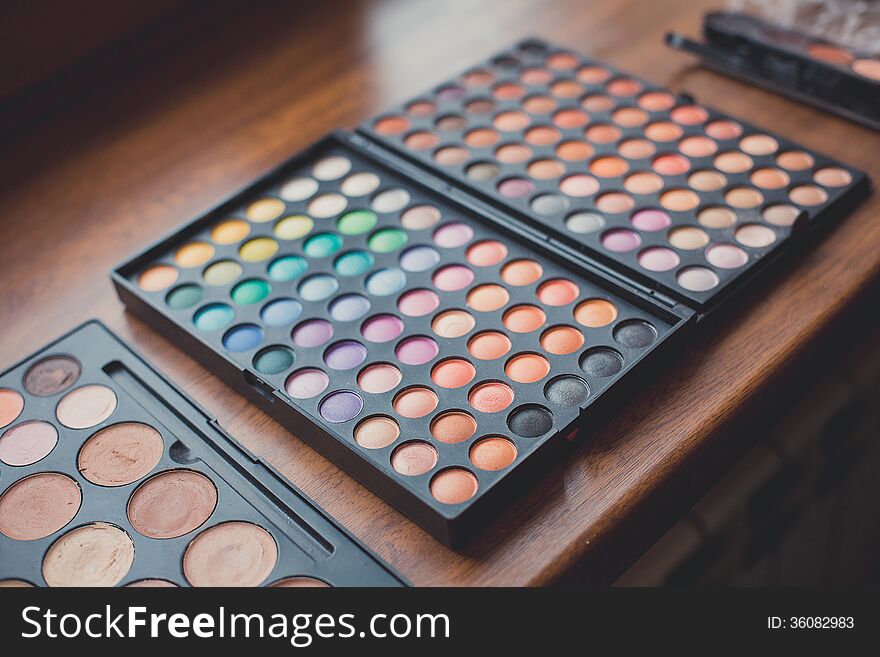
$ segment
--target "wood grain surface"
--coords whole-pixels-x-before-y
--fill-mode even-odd
[[[212,3],[209,10],[184,12],[114,53],[124,67],[93,62],[70,74],[83,83],[78,97],[6,134],[0,147],[0,365],[6,367],[85,319],[99,317],[176,382],[254,452],[263,455],[340,522],[417,585],[513,585],[611,582],[753,441],[751,419],[769,417],[790,391],[822,382],[810,378],[812,360],[840,345],[853,309],[877,309],[871,286],[880,272],[880,200],[875,195],[814,247],[790,260],[696,330],[682,357],[645,385],[637,395],[458,554],[444,547],[265,415],[124,310],[112,291],[107,272],[118,263],[336,127],[350,127],[530,34],[567,45],[673,89],[690,91],[697,99],[868,171],[877,185],[880,174],[880,134],[703,69],[663,45],[662,34],[671,29],[697,35],[703,11],[718,2],[668,1],[389,0],[359,3]]]

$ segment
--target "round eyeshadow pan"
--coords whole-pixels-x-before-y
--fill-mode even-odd
[[[160,291],[169,287],[178,280],[179,274],[177,269],[169,265],[153,265],[142,272],[138,278],[138,284],[141,289],[148,292]]]
[[[275,567],[278,557],[278,548],[271,534],[261,527],[250,522],[232,521],[215,525],[204,530],[189,543],[183,557],[183,572],[186,579],[193,586],[217,587],[222,586],[252,587],[259,585],[269,577]]]
[[[358,415],[362,411],[364,403],[360,396],[353,392],[344,390],[331,393],[322,399],[318,408],[321,417],[327,421],[333,423],[343,423],[351,420]]]
[[[485,413],[497,413],[509,407],[513,402],[515,394],[512,388],[507,384],[495,381],[491,381],[478,384],[471,389],[468,395],[468,400],[471,406],[476,410]]]
[[[426,442],[420,441],[410,441],[397,447],[391,455],[391,464],[395,471],[404,476],[417,476],[427,473],[435,467],[438,461],[438,454],[436,448]]]
[[[497,310],[504,306],[509,301],[510,297],[506,289],[499,285],[493,284],[484,284],[476,287],[469,291],[467,297],[467,303],[469,307],[481,312],[489,312]]]
[[[436,394],[428,388],[424,387],[411,387],[400,392],[393,398],[393,407],[396,413],[403,417],[415,419],[423,417],[429,414],[437,407],[439,400]]]
[[[231,289],[231,297],[234,302],[239,305],[250,305],[258,303],[266,299],[271,292],[271,286],[265,281],[258,279],[250,279],[241,282]]]
[[[510,350],[512,345],[510,339],[503,333],[496,331],[484,331],[471,338],[468,343],[468,350],[471,355],[481,360],[493,360],[501,357],[507,354]]]
[[[588,350],[581,357],[579,363],[582,370],[592,376],[602,378],[613,376],[622,370],[624,362],[621,354],[614,350],[608,348],[601,347]]]
[[[369,248],[378,253],[389,253],[397,250],[401,248],[407,243],[408,239],[407,233],[403,230],[395,228],[381,228],[370,236],[367,243]]]
[[[423,336],[411,336],[401,341],[396,347],[395,354],[399,361],[406,365],[421,365],[429,362],[435,358],[439,352],[439,347],[433,339]]]
[[[334,263],[334,270],[341,276],[349,277],[356,276],[366,273],[373,265],[375,261],[372,255],[364,251],[355,250],[344,253],[337,257]]]
[[[56,408],[56,416],[59,422],[66,427],[73,429],[83,429],[95,426],[103,422],[111,416],[116,409],[118,401],[115,392],[109,387],[98,384],[90,384],[75,389],[69,392],[61,399]]]
[[[365,210],[354,210],[346,213],[340,217],[337,223],[337,230],[344,235],[359,235],[367,232],[373,229],[379,221],[375,213]]]
[[[510,431],[518,436],[526,438],[536,438],[545,434],[553,428],[554,416],[549,410],[539,405],[522,405],[513,410],[508,417],[507,422]]]
[[[414,289],[403,294],[398,300],[398,308],[402,314],[414,317],[424,316],[436,310],[440,303],[439,297],[435,292],[425,289]]]
[[[574,311],[574,317],[577,322],[582,325],[591,328],[597,328],[605,326],[613,322],[617,317],[618,313],[617,309],[612,302],[602,299],[588,299],[577,305]]]
[[[287,379],[285,383],[285,390],[292,397],[296,399],[309,399],[314,397],[323,392],[329,384],[329,378],[327,374],[321,370],[314,368],[305,368],[292,373]]]
[[[444,266],[435,271],[432,277],[432,281],[435,287],[442,291],[455,291],[463,289],[472,283],[474,279],[474,273],[467,266],[456,264]]]
[[[295,353],[290,349],[280,345],[275,345],[266,348],[257,353],[253,360],[254,369],[261,374],[268,375],[276,375],[287,371],[293,366],[295,359]]]
[[[81,365],[75,358],[64,355],[54,355],[40,359],[27,370],[23,378],[24,388],[30,393],[37,396],[51,396],[68,389],[79,379],[81,372]]]
[[[25,405],[24,399],[18,391],[8,388],[0,388],[0,429],[9,425],[19,417]]]
[[[474,317],[469,313],[465,311],[457,309],[445,311],[436,316],[432,322],[432,330],[439,336],[449,339],[453,339],[465,335],[473,329],[476,324]]]
[[[433,497],[439,502],[452,505],[462,503],[473,497],[478,489],[478,482],[475,476],[464,468],[448,468],[436,474],[432,479],[430,485],[430,491]]]
[[[449,223],[441,226],[434,232],[433,239],[436,245],[442,248],[456,248],[462,246],[470,241],[473,237],[473,229],[465,223]]]
[[[367,355],[367,349],[359,342],[352,340],[343,340],[333,344],[324,352],[324,362],[330,369],[337,370],[349,370],[363,363]]]
[[[471,382],[476,375],[476,370],[472,364],[464,359],[456,358],[451,358],[438,363],[432,368],[431,375],[432,381],[440,387],[449,389],[460,388]]]
[[[418,205],[407,209],[401,216],[400,220],[403,227],[409,230],[424,230],[435,225],[440,221],[441,213],[436,207],[428,205]]]
[[[299,302],[289,298],[281,298],[268,302],[262,309],[260,315],[263,322],[269,326],[282,326],[291,324],[299,318],[302,312],[302,306]]]
[[[507,256],[508,250],[504,244],[495,240],[486,240],[474,244],[469,247],[466,252],[466,258],[473,266],[486,267],[495,265],[500,262]]]
[[[224,335],[222,341],[225,348],[231,352],[244,352],[252,350],[261,344],[265,337],[265,333],[263,329],[257,325],[253,324],[239,324],[229,329]]]
[[[398,368],[388,363],[379,363],[370,365],[365,368],[359,373],[357,381],[360,388],[366,392],[376,394],[386,393],[395,388],[402,381],[402,374]]]
[[[519,383],[532,383],[546,377],[550,370],[550,365],[546,358],[537,354],[529,353],[523,353],[514,356],[505,364],[505,374],[512,380]]]
[[[282,219],[277,222],[274,228],[274,235],[280,239],[289,241],[299,239],[310,233],[314,227],[314,222],[310,217],[302,215],[294,215]]]
[[[389,417],[385,416],[374,416],[362,420],[356,427],[354,433],[355,441],[361,446],[367,449],[380,449],[388,446],[394,443],[400,437],[400,428],[396,421]]]
[[[106,427],[93,434],[83,445],[77,457],[78,470],[89,481],[100,486],[116,487],[131,484],[145,476],[159,464],[164,452],[164,443],[161,435],[154,427],[138,422],[124,422]]]
[[[456,444],[469,439],[477,432],[477,422],[473,417],[464,411],[453,410],[442,413],[433,419],[430,425],[430,430],[432,437],[440,442],[448,444]]]
[[[361,333],[366,340],[377,343],[382,343],[390,341],[396,338],[403,332],[404,324],[402,320],[394,315],[386,314],[379,314],[368,319],[361,325]]]
[[[572,353],[576,351],[582,347],[585,341],[583,334],[576,328],[569,326],[560,325],[549,328],[541,335],[540,342],[542,348],[549,353],[557,355],[564,355]]]
[[[267,272],[270,278],[276,281],[286,282],[294,280],[303,275],[308,270],[308,264],[306,260],[298,256],[282,256],[271,263],[268,267]],[[240,267],[237,275],[241,273]]]
[[[479,470],[496,471],[509,467],[515,460],[517,456],[517,450],[514,444],[508,439],[497,436],[490,436],[476,441],[471,448],[469,455],[471,461]]]
[[[291,336],[295,345],[304,348],[308,348],[320,346],[330,340],[334,333],[333,327],[331,323],[325,320],[319,319],[309,319],[298,324],[293,330]]]
[[[618,344],[628,348],[643,348],[654,342],[657,338],[657,330],[649,323],[642,320],[628,320],[620,323],[613,329],[613,337]]]
[[[590,396],[590,390],[588,384],[578,377],[569,375],[564,375],[555,378],[548,382],[544,390],[544,394],[547,400],[560,406],[567,407],[577,407],[584,403]]]
[[[54,450],[58,440],[58,430],[50,423],[38,420],[30,420],[11,427],[0,436],[0,462],[12,466],[24,466],[31,465],[41,460]]]
[[[338,290],[339,284],[337,280],[332,276],[328,274],[314,274],[302,280],[298,287],[298,291],[301,298],[305,301],[320,301],[328,298]]]
[[[185,284],[177,287],[170,291],[166,297],[166,302],[169,307],[174,310],[179,310],[191,308],[200,302],[203,297],[203,291],[200,286],[193,284]]]
[[[365,281],[365,285],[369,293],[375,296],[388,296],[401,291],[406,286],[406,275],[402,270],[396,267],[392,267],[379,270],[369,275]]]
[[[145,481],[133,493],[128,503],[127,516],[133,527],[142,535],[156,539],[167,539],[180,537],[195,530],[206,522],[214,512],[218,499],[217,489],[208,477],[196,471],[183,469],[161,471]]]
[[[209,331],[217,330],[225,327],[234,319],[234,311],[228,305],[220,303],[213,303],[202,307],[194,314],[193,321],[194,325],[200,330]]]
[[[505,327],[515,333],[528,333],[536,330],[542,327],[546,321],[546,315],[543,310],[536,306],[528,304],[523,304],[512,307],[504,313],[502,320]],[[549,305],[563,305],[561,304],[546,304]],[[546,303],[543,298],[542,302]]]
[[[27,476],[14,482],[0,495],[0,533],[14,540],[37,540],[51,535],[67,525],[78,513],[82,500],[82,495],[79,487],[73,479],[63,474],[52,472],[42,472]]]
[[[371,305],[369,300],[362,295],[354,293],[340,295],[332,301],[329,306],[329,312],[332,319],[342,322],[354,321],[363,317],[369,312]]]
[[[558,278],[549,280],[543,283],[538,287],[537,292],[538,299],[545,305],[553,307],[566,305],[574,301],[579,296],[580,291],[577,285],[573,282],[567,279]]]
[[[431,268],[440,262],[440,255],[436,250],[431,247],[423,245],[416,245],[408,248],[401,253],[399,262],[402,269],[411,272],[416,272],[425,271]]]
[[[129,535],[122,529],[106,523],[97,522],[81,526],[71,530],[55,541],[46,553],[42,565],[42,574],[48,586],[55,587],[115,586],[127,575],[134,561],[135,547]]]

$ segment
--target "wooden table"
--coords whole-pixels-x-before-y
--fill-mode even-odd
[[[267,457],[298,486],[416,585],[514,585],[611,581],[694,501],[751,443],[748,419],[809,379],[801,375],[821,346],[839,344],[849,308],[866,308],[865,295],[880,271],[880,197],[873,197],[814,248],[792,261],[699,330],[683,357],[648,385],[608,423],[548,474],[460,554],[441,545],[129,314],[116,299],[107,276],[111,267],[337,126],[351,126],[449,76],[522,37],[533,34],[568,45],[676,90],[691,91],[702,101],[870,171],[876,186],[880,170],[878,133],[707,71],[663,45],[662,36],[669,28],[697,35],[703,10],[719,3],[685,0],[647,3],[634,0],[529,2],[522,0],[398,1],[328,6],[325,2],[264,6],[258,12],[237,2],[210,15],[189,10],[150,29],[143,41],[121,47],[79,67],[66,80],[77,91],[45,116],[25,116],[3,140],[0,163],[0,270],[1,364],[9,365],[83,320],[98,316],[171,377],[254,451]]]

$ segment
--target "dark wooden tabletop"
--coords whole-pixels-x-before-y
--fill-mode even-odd
[[[704,102],[868,171],[877,185],[880,174],[880,134],[797,103],[707,71],[663,45],[663,33],[671,29],[698,35],[702,10],[720,3],[688,0],[426,1],[377,1],[362,3],[287,3],[248,9],[241,3],[181,14],[152,27],[140,40],[103,54],[68,76],[51,112],[20,112],[12,130],[0,130],[0,365],[6,367],[87,318],[99,317],[174,380],[252,450],[263,455],[345,526],[417,585],[514,585],[611,581],[695,500],[698,494],[750,444],[746,423],[756,408],[771,408],[782,392],[805,380],[795,366],[831,338],[852,306],[865,305],[864,294],[880,274],[880,197],[874,196],[817,245],[789,262],[695,332],[682,357],[647,384],[609,421],[522,496],[461,553],[444,547],[122,309],[107,278],[113,265],[200,213],[334,127],[350,127],[529,34],[567,45],[676,90],[687,90]]]

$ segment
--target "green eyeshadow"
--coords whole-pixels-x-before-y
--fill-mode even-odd
[[[368,241],[368,245],[371,250],[380,253],[388,253],[399,249],[406,244],[408,239],[407,234],[404,230],[396,228],[384,228],[377,231],[371,235]]]
[[[281,346],[272,346],[261,351],[254,357],[254,367],[259,373],[267,375],[273,375],[281,373],[289,369],[294,363],[294,352],[288,348]]]
[[[377,223],[377,217],[373,212],[364,210],[354,210],[343,215],[338,221],[337,228],[339,232],[345,235],[358,235],[366,232],[372,229]]]
[[[241,282],[232,289],[231,295],[234,302],[239,305],[249,305],[257,303],[266,298],[271,293],[271,286],[265,281],[258,279],[252,279]]]
[[[176,287],[166,297],[166,302],[170,308],[177,310],[189,308],[200,302],[203,296],[203,291],[200,286],[193,284],[187,284]]]

